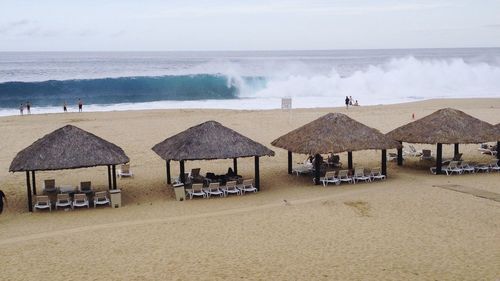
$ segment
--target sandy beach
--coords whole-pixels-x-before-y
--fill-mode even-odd
[[[452,107],[493,124],[500,123],[500,98],[431,100],[404,104],[336,108],[248,111],[192,109],[52,114],[0,117],[0,187],[6,194],[9,204],[0,217],[1,280],[223,280],[496,280],[500,278],[500,202],[442,188],[449,186],[459,186],[500,193],[500,173],[432,176],[427,165],[416,159],[408,159],[403,167],[388,163],[388,180],[374,183],[322,187],[313,185],[310,177],[287,175],[287,152],[269,145],[274,139],[329,112],[341,112],[384,133],[412,121],[412,114],[419,118],[445,107]],[[8,173],[9,166],[16,153],[44,135],[69,123],[121,146],[130,158],[134,178],[118,179],[118,187],[122,189],[123,207],[118,209],[106,208],[28,213],[26,203],[25,173]],[[150,149],[157,143],[190,127],[209,120],[214,120],[274,150],[276,157],[261,157],[261,189],[259,193],[224,198],[200,199],[176,202],[172,188],[165,184],[165,162]],[[37,173],[37,186],[41,187],[44,179],[53,178],[60,184],[77,185],[80,181],[91,180],[97,189],[107,190],[107,169],[103,167],[94,168]],[[232,164],[231,160],[186,162],[186,170],[199,167],[202,172],[225,173]],[[380,151],[353,152],[354,166],[375,167],[380,165]],[[476,144],[459,146],[465,160],[487,163],[493,157],[478,153]],[[253,158],[238,160],[238,172],[246,178],[253,177]],[[443,145],[444,155],[451,156],[453,145]],[[173,176],[178,176],[178,162],[172,162]],[[294,162],[302,162],[307,155],[294,155]],[[435,146],[416,144],[417,149],[427,148],[435,151]],[[344,152],[340,155],[342,163],[348,161]]]

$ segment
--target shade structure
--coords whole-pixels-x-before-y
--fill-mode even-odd
[[[313,155],[331,153],[348,152],[349,158],[349,166],[352,170],[352,152],[354,151],[378,149],[382,150],[383,156],[385,156],[386,150],[401,147],[400,143],[389,138],[377,130],[361,123],[341,113],[329,113],[321,117],[286,134],[278,138],[271,143],[274,146],[289,150],[289,159],[291,155],[290,152]],[[317,173],[316,178],[318,184],[319,178]],[[385,166],[385,161],[381,164]]]
[[[42,137],[29,146],[18,153],[10,164],[9,172],[18,172],[25,171],[27,174],[29,210],[32,211],[31,192],[31,187],[29,179],[29,173],[32,172],[33,181],[33,185],[35,185],[35,171],[42,171],[72,169],[100,166],[108,166],[108,177],[111,173],[111,167],[115,172],[115,165],[122,164],[129,162],[129,158],[120,147],[93,134],[71,125],[67,125],[59,129]],[[116,188],[116,177],[113,180],[113,187]],[[36,193],[36,186],[33,187],[33,193]]]
[[[497,159],[500,159],[500,123],[496,125],[495,126],[497,133]]]
[[[268,148],[215,121],[208,121],[201,124],[191,127],[186,130],[164,140],[151,149],[167,162],[167,179],[169,174],[169,163],[171,160],[180,161],[181,171],[181,180],[185,174],[183,173],[184,161],[189,160],[235,159],[243,157],[255,157],[256,174],[255,183],[257,187],[259,186],[258,177],[258,158],[262,156],[274,156],[274,152]]]
[[[464,144],[479,143],[491,141],[497,141],[497,133],[493,125],[469,115],[459,110],[450,108],[444,108],[420,119],[390,131],[387,136],[395,140],[403,142],[414,143],[437,144],[436,170],[438,174],[441,172],[442,144],[458,144]]]

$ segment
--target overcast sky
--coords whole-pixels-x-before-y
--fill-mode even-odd
[[[500,47],[500,0],[329,0],[273,0],[243,1],[231,0],[201,1],[119,0],[0,0],[0,51],[114,51],[211,50],[280,50],[323,49],[410,48],[441,47]]]

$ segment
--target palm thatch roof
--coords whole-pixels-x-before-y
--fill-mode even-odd
[[[387,135],[395,140],[411,143],[418,143],[435,144],[439,143],[446,144],[450,144],[459,143],[463,144],[470,143],[479,143],[497,140],[497,134],[494,129],[493,125],[471,116],[459,110],[448,108],[444,108],[418,120],[402,126],[391,131]]]
[[[8,171],[14,172],[23,171],[36,171],[53,170],[70,169],[99,166],[104,165],[115,165],[129,162],[129,158],[120,147],[97,136],[72,125],[67,125],[52,132],[37,140],[33,144],[19,152],[13,160]]]
[[[192,127],[169,138],[155,145],[152,149],[155,152],[162,158],[166,160],[200,160],[223,159],[257,156],[274,156],[274,152],[263,145],[256,142],[226,127],[215,121],[208,121]]]
[[[399,143],[387,137],[376,129],[367,126],[341,113],[329,113],[319,118],[274,140],[271,145],[278,147],[297,153],[308,154],[323,154],[331,152],[335,153],[349,151],[353,151],[375,149],[389,149],[401,147]]]

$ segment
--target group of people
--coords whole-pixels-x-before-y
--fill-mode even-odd
[[[24,110],[26,107],[27,114],[31,114],[31,104],[28,100],[26,103],[26,104],[21,103],[19,108],[20,112],[20,115],[24,115]],[[81,112],[83,111],[83,102],[79,97],[78,102],[78,111]],[[66,101],[64,101],[63,106],[63,111],[66,112],[68,111]]]
[[[346,108],[348,109],[349,106],[359,106],[358,100],[355,100],[355,102],[353,102],[354,98],[353,100],[352,96],[346,96],[345,101]]]

